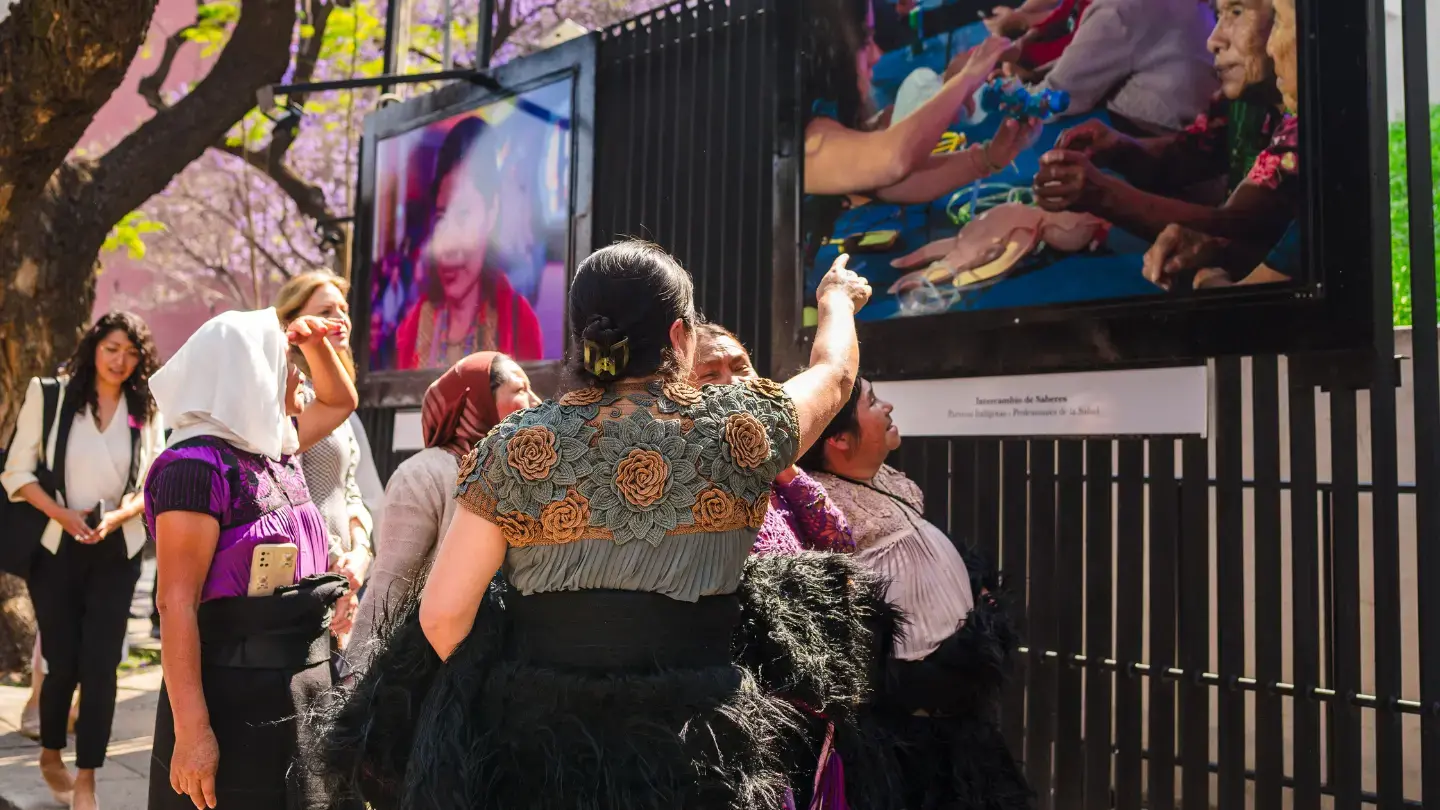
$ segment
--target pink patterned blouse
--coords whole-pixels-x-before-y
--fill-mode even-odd
[[[850,528],[845,516],[830,500],[823,485],[802,471],[798,471],[794,478],[785,485],[775,481],[771,489],[771,507],[765,517],[751,554],[796,554],[805,550],[851,553],[855,548]]]

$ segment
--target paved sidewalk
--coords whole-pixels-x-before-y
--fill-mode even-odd
[[[146,805],[155,713],[161,681],[161,668],[156,664],[121,671],[116,711],[106,766],[99,771],[97,781],[102,810],[142,810]],[[39,744],[19,734],[21,716],[30,689],[0,686],[0,810],[52,810],[63,807],[53,800],[38,771]],[[157,661],[158,643],[150,638],[149,618],[132,618],[129,624],[130,664],[140,660],[135,651],[148,651],[146,658]],[[150,591],[153,581],[153,561],[147,560],[130,614],[148,616],[150,610]],[[73,769],[73,738],[64,758]]]

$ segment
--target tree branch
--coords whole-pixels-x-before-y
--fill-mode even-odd
[[[137,86],[137,93],[157,112],[162,112],[171,106],[161,96],[164,85],[168,78],[179,50],[188,41],[187,34],[196,28],[194,23],[181,28],[167,37],[164,50],[158,65],[153,72],[140,80]]]
[[[0,27],[0,227],[8,221],[10,211],[29,209],[80,139],[94,116],[122,83],[128,68],[146,37],[157,0],[19,0]]]
[[[243,0],[240,17],[226,46],[205,78],[179,102],[148,120],[98,161],[93,177],[78,203],[82,210],[93,211],[102,222],[112,225],[166,186],[172,178],[222,138],[232,125],[253,108],[257,90],[281,80],[290,59],[290,44],[296,21],[295,0]]]

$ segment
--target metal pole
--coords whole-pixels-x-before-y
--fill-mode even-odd
[[[397,43],[399,33],[402,7],[406,0],[390,0],[387,5],[386,22],[383,49],[384,74],[389,75],[396,75],[398,62]],[[381,95],[390,93],[392,88],[387,84],[381,87]]]
[[[490,65],[493,47],[493,5],[492,0],[479,0],[478,38],[475,65],[476,70],[486,70]]]
[[[451,30],[454,14],[452,0],[444,0],[443,4],[442,57],[442,70],[449,70],[453,68],[452,38]]]

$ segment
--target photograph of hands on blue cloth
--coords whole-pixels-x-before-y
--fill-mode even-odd
[[[983,12],[973,23],[955,25],[954,4],[908,0],[808,0],[802,49],[806,119],[803,211],[807,294],[842,251],[876,290],[865,319],[1159,296],[1173,291],[1286,281],[1296,276],[1299,211],[1294,0],[1035,0]],[[950,25],[926,23],[945,16]]]

